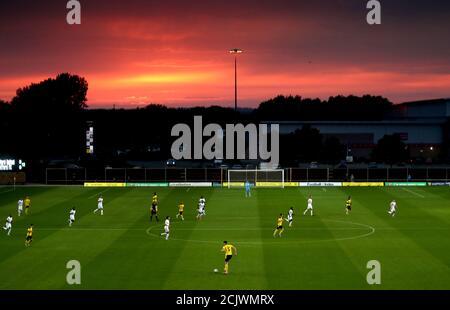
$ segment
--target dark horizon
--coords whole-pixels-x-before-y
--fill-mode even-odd
[[[150,103],[143,105],[139,105],[135,106],[131,105],[122,106],[119,104],[113,104],[97,105],[93,107],[88,105],[87,110],[100,110],[123,109],[142,109],[148,106],[155,105],[160,105],[169,108],[196,109],[194,108],[206,108],[217,107],[234,109],[231,101],[229,105],[218,105],[214,104],[210,105],[202,105],[180,106],[175,106],[168,104]],[[424,99],[409,101],[398,102],[396,103],[392,101],[393,105],[398,105],[419,102],[426,102],[431,101],[446,100],[450,99],[450,97],[442,97],[440,98],[434,98]],[[238,105],[237,111],[252,111],[258,108],[259,103],[255,106],[249,107],[239,107]],[[306,97],[302,99],[319,99],[317,98],[306,98]],[[267,98],[267,100],[274,99],[272,98]],[[340,96],[341,95],[337,95],[333,97]],[[352,94],[348,95],[352,97]],[[290,96],[289,94],[285,96]]]

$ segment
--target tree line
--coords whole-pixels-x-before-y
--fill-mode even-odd
[[[279,96],[263,102],[257,108],[238,110],[218,106],[185,108],[173,108],[156,104],[150,104],[144,108],[126,109],[88,109],[87,100],[88,84],[85,78],[67,73],[62,74],[18,89],[14,97],[10,102],[0,101],[0,128],[3,136],[0,145],[0,156],[13,156],[45,165],[48,160],[54,158],[62,158],[75,159],[85,165],[103,163],[122,165],[126,159],[157,160],[170,158],[170,149],[173,139],[170,135],[171,127],[177,123],[192,123],[194,115],[202,115],[205,123],[217,123],[223,126],[227,123],[257,123],[264,121],[359,120],[381,120],[393,105],[390,101],[380,96],[335,96],[326,100],[303,98],[299,96]],[[336,137],[324,137],[317,129],[305,126],[292,133],[280,136],[280,162],[286,165],[315,161],[334,164],[345,158],[345,148]],[[408,153],[396,151],[406,148],[399,137],[386,137],[388,143],[381,143],[379,148],[374,150],[371,159],[386,162],[402,161],[407,159]],[[94,123],[95,157],[85,155],[85,133],[87,120]],[[396,150],[395,154],[390,154],[386,147]]]

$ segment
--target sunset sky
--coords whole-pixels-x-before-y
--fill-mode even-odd
[[[183,1],[168,0],[162,1],[142,0],[110,1],[81,0],[81,25],[67,25],[66,20],[66,1],[0,0],[0,99],[10,100],[18,87],[66,72],[85,77],[89,83],[88,100],[89,107],[134,107],[154,103],[176,106],[213,105],[232,106],[234,98],[234,62],[227,50],[237,47],[246,51],[238,58],[239,94],[239,106],[254,107],[263,101],[279,94],[326,98],[333,95],[366,94],[382,95],[394,102],[450,97],[450,1],[428,1],[410,0],[382,1],[382,25],[372,27],[366,23],[366,0],[303,1],[299,0]]]

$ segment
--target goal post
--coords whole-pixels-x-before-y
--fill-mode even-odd
[[[237,170],[233,169],[229,169],[227,175],[227,182],[226,186],[229,188],[244,187],[247,180],[252,186],[261,187],[279,187],[284,188],[284,169],[273,169],[255,170],[241,169]]]

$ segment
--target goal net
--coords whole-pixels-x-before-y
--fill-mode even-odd
[[[261,187],[279,187],[284,188],[284,169],[251,170],[237,170],[230,169],[228,172],[227,184],[228,188],[237,187],[244,187],[247,180],[252,186]]]

